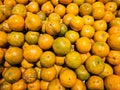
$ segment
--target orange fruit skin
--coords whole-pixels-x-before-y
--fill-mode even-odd
[[[37,62],[39,59],[43,51],[42,50],[39,46],[35,45],[28,45],[30,46],[26,47],[23,53],[24,58],[29,62]]]
[[[65,87],[69,88],[73,86],[75,83],[77,79],[77,77],[75,73],[70,69],[66,68],[63,68],[60,73],[60,78],[59,76],[61,84]]]
[[[120,76],[120,64],[116,65],[115,65],[113,69],[114,69],[115,74]]]
[[[120,88],[120,76],[113,74],[108,76],[107,76],[104,81],[105,87],[106,89],[113,90],[119,90]]]
[[[109,48],[116,50],[120,50],[120,37],[119,39],[120,35],[118,32],[117,34],[113,34],[109,36],[107,41],[109,46],[111,47]]]
[[[21,72],[19,68],[17,67],[12,66],[12,67],[7,68],[7,69],[4,74],[3,76],[7,82],[11,83],[15,83],[16,82],[20,79],[21,75]]]
[[[7,43],[7,35],[8,37],[7,33],[6,33],[2,31],[0,31],[0,47],[4,47]]]
[[[13,84],[12,85],[12,89],[16,90],[27,89],[27,85],[23,79],[20,79],[20,80],[16,82]]]
[[[69,40],[67,38],[63,37],[59,37],[54,40],[52,48],[53,48],[54,52],[58,55],[62,56],[67,54],[70,50],[71,48],[71,44]]]
[[[47,34],[44,34],[40,35],[40,36],[38,40],[38,45],[39,45],[41,49],[46,50],[50,49],[52,47],[54,40],[54,39],[51,35]]]
[[[92,90],[96,90],[94,89],[99,90],[104,90],[104,82],[102,78],[98,76],[93,75],[93,76],[90,77],[86,83],[88,84],[86,84],[88,89]]]
[[[101,57],[94,55],[90,56],[86,61],[85,64],[86,68],[88,71],[89,72],[97,75],[101,73],[104,69],[104,65],[105,66],[103,61]],[[99,62],[99,63],[98,64],[98,62]]]
[[[11,65],[16,65],[21,63],[23,59],[23,50],[21,48],[17,47],[11,47],[8,49],[7,50],[5,54],[5,60]]]
[[[49,82],[47,81],[41,80],[40,83],[40,89],[43,90],[47,90],[48,88]]]
[[[81,38],[77,39],[76,44],[75,43],[77,50],[81,53],[86,53],[90,51],[91,47],[91,43],[89,38],[85,37],[79,37]]]

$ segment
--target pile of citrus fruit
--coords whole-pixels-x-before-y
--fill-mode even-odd
[[[120,90],[120,0],[0,0],[0,90]]]

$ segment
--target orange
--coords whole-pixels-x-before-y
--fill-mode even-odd
[[[111,34],[115,34],[120,33],[119,30],[120,32],[120,26],[118,24],[117,26],[113,26],[108,29],[108,32],[111,36]]]
[[[58,0],[51,0],[52,4],[55,6],[59,4]]]
[[[0,47],[2,47],[6,46],[7,42],[7,36],[8,36],[6,32],[2,31],[0,31]]]
[[[23,72],[22,77],[25,81],[25,82],[30,83],[34,82],[37,78],[37,71],[33,68],[29,68],[27,69]]]
[[[35,45],[28,45],[30,46],[26,47],[23,53],[24,58],[29,62],[37,62],[39,59],[43,51],[42,50],[39,46]]]
[[[88,83],[86,85],[89,90],[104,90],[104,82],[102,78],[98,76],[93,75],[93,76],[90,77],[86,83]]]
[[[75,72],[68,68],[63,68],[61,71],[59,76],[60,82],[64,87],[69,88],[73,87],[76,82],[77,78],[76,74],[74,73]]]
[[[94,18],[92,16],[88,15],[84,15],[83,17],[84,21],[84,24],[87,25],[93,25],[94,23]]]
[[[22,79],[20,79],[20,80],[12,84],[12,89],[15,90],[23,90],[27,89],[27,85],[25,81]]]
[[[79,67],[75,69],[75,72],[78,78],[79,79],[83,81],[88,79],[90,77],[90,73],[87,71],[86,67],[82,64],[80,65],[79,66]]]
[[[31,68],[35,65],[33,63],[29,63],[27,60],[23,59],[21,63],[21,66],[26,69],[27,68]]]
[[[54,68],[56,69],[56,78],[58,78],[61,70],[62,70],[63,67],[59,65],[54,64]]]
[[[104,62],[101,57],[100,57],[96,55],[94,55],[90,56],[86,61],[85,64],[86,68],[88,71],[89,72],[93,74],[97,74],[97,75],[101,73],[104,69],[105,65]]]
[[[43,5],[42,3],[41,10],[41,11],[45,13],[47,15],[48,15],[53,12],[54,12],[54,8],[51,2],[49,1],[45,2]]]
[[[25,22],[23,17],[19,15],[11,15],[8,20],[8,24],[10,28],[11,29],[15,31],[23,31],[24,30]]]
[[[16,4],[16,0],[4,0],[3,3],[5,5],[10,6],[8,7],[13,8]]]
[[[3,5],[3,3],[4,2],[0,1],[0,5]]]
[[[22,4],[27,4],[29,0],[16,0],[17,3]]]
[[[9,68],[8,67],[3,76],[6,81],[10,83],[14,83],[18,81],[19,80],[21,76],[21,72],[19,68],[17,67],[13,67],[13,66]]]
[[[82,17],[78,16],[74,16],[71,20],[70,23],[70,27],[75,31],[80,31],[82,28],[84,24],[84,21]]]
[[[12,84],[7,82],[8,81],[3,81],[0,85],[0,90],[12,90]]]
[[[63,17],[63,23],[65,23],[68,27],[70,23],[72,18],[76,15],[72,14],[65,14]]]
[[[9,47],[6,52],[5,55],[5,60],[11,65],[16,65],[21,63],[23,59],[23,50],[21,48],[17,47]]]
[[[105,77],[110,75],[113,74],[113,69],[111,65],[107,63],[105,63],[105,65],[104,69],[99,75],[100,77],[105,78]]]
[[[41,79],[45,81],[52,81],[55,77],[57,73],[55,67],[53,65],[52,67],[46,68],[42,68],[41,71]]]
[[[62,23],[60,23],[60,33],[59,31],[58,36],[64,36],[65,34],[68,30],[68,28],[66,24]]]
[[[115,17],[117,18],[112,19],[109,24],[110,27],[118,25],[120,25],[120,18],[119,17]]]
[[[42,21],[40,17],[39,16],[39,15],[31,13],[32,12],[28,12],[27,15],[27,17],[25,19],[25,28],[32,31],[37,31],[41,29],[42,25]]]
[[[108,55],[106,59],[108,63],[112,65],[116,65],[120,64],[120,59],[119,61],[120,55],[120,51],[115,50],[111,50]]]
[[[48,90],[65,90],[65,89],[61,84],[59,80],[60,79],[53,79],[49,84],[48,86]]]
[[[65,14],[66,10],[64,5],[60,4],[59,4],[55,6],[55,13],[59,14],[62,18]]]
[[[48,20],[55,20],[60,21],[61,19],[60,15],[56,13],[51,13],[50,15],[49,13]]]
[[[64,65],[65,56],[56,56],[55,59],[55,63],[58,65]]]
[[[20,4],[16,4],[12,9],[12,14],[16,15],[20,15],[25,18],[27,13],[26,7],[24,5]]]
[[[69,40],[71,43],[75,43],[76,41],[79,37],[79,33],[75,31],[71,30],[70,30],[66,32],[65,35],[66,38],[69,39]]]
[[[107,22],[104,20],[97,20],[95,21],[93,26],[96,31],[106,31],[107,29]]]
[[[81,28],[83,29],[80,31],[80,36],[85,37],[92,38],[94,36],[95,30],[93,27],[94,26],[89,25],[85,25]]]
[[[46,14],[44,12],[40,11],[36,14],[38,15],[39,15],[39,16],[42,21],[46,19]]]
[[[113,14],[117,9],[117,3],[115,2],[107,2],[105,5],[105,10],[107,11],[111,11]]]
[[[47,34],[54,35],[58,34],[60,31],[60,22],[56,20],[50,20],[46,22],[46,26],[45,27],[46,29],[45,30]]]
[[[93,3],[92,6],[93,9],[98,8],[104,8],[104,3],[100,1],[97,1]]]
[[[40,80],[37,80],[33,82],[28,84],[28,90],[40,90]]]
[[[113,0],[97,0],[100,1],[105,4],[106,3],[111,1]]]
[[[86,0],[84,1],[91,4],[95,2],[97,0]]]
[[[82,64],[84,64],[88,57],[92,55],[91,54],[89,51],[88,53],[80,54],[81,56],[81,60]]]
[[[14,32],[9,33],[7,38],[8,42],[11,46],[22,46],[24,43],[24,34],[22,32],[18,32],[12,31]]]
[[[79,9],[80,13],[81,16],[88,15],[90,15],[92,12],[92,5],[89,3],[85,3],[81,4]]]
[[[109,33],[105,31],[96,31],[93,38],[95,42],[106,42],[109,36]]]
[[[0,8],[0,10],[7,19],[12,13],[10,12],[12,11],[10,7],[6,5],[1,5]]]
[[[59,37],[55,39],[52,46],[53,49],[56,54],[61,56],[65,55],[69,52],[71,48],[71,44],[69,40],[67,38],[63,37]]]
[[[39,36],[40,36],[39,32],[32,31],[28,31],[25,35],[25,40],[28,44],[32,45],[30,44],[37,44],[38,42]]]
[[[29,12],[36,13],[40,10],[39,5],[37,2],[33,1],[29,2],[26,6],[27,11]]]
[[[5,54],[3,50],[2,49],[1,47],[0,49],[0,65],[3,61],[3,58]]]
[[[0,11],[0,15],[1,19],[0,17],[0,23],[4,21],[6,18],[2,11]]]
[[[89,38],[85,37],[81,37],[78,39],[77,40],[75,44],[77,49],[80,53],[86,53],[90,51],[91,47],[91,42]]]
[[[38,45],[39,45],[41,49],[46,50],[50,49],[52,47],[54,39],[51,35],[47,34],[41,34],[38,40]]]
[[[108,40],[108,45],[109,45],[111,49],[118,50],[120,50],[120,44],[119,46],[120,42],[119,44],[120,41],[119,36],[120,38],[120,34],[118,32],[117,34],[113,34],[109,36],[107,42]]]
[[[84,0],[73,0],[73,2],[80,6],[82,4],[86,1]]]
[[[45,51],[45,53],[44,51],[40,57],[40,62],[43,67],[50,67],[54,65],[55,63],[55,54],[51,51]]]
[[[108,55],[110,50],[110,49],[107,43],[103,42],[95,42],[92,47],[91,49],[92,53],[101,57],[104,57]]]
[[[59,1],[61,4],[65,4],[66,5],[71,3],[73,1],[71,0],[59,0]]]
[[[72,51],[68,53],[65,58],[65,63],[68,67],[73,68],[73,69],[78,68],[81,63],[81,58],[80,53],[79,53],[76,51]]]
[[[32,0],[35,1],[40,5],[44,4],[47,0]]]
[[[116,65],[113,67],[113,69],[115,74],[120,76],[120,64]]]
[[[105,13],[105,9],[103,8],[95,8],[94,10],[93,8],[92,15],[94,18],[94,19],[98,19],[96,20],[101,19],[104,17]]]
[[[108,89],[111,90],[119,90],[120,88],[120,76],[113,74],[108,76],[107,76],[104,81],[105,88],[108,90]]]
[[[48,88],[49,82],[42,80],[40,82],[40,89],[43,90],[47,90]]]
[[[41,79],[41,67],[36,66],[35,69],[37,72],[37,79]],[[39,86],[38,88],[40,88]],[[36,88],[37,88],[37,87],[36,86]]]
[[[79,79],[77,79],[75,84],[74,85],[71,89],[72,90],[87,90],[85,89],[86,85],[84,88],[84,83]]]
[[[105,11],[105,13],[103,19],[104,20],[107,22],[109,22],[114,18],[114,14],[110,11]]]
[[[6,61],[4,63],[4,67],[6,67],[7,68],[13,66],[11,65]]]
[[[0,31],[2,28],[2,31],[9,32],[11,32],[11,30],[8,24],[8,20],[6,20],[2,22],[0,27]]]
[[[78,15],[79,11],[79,8],[77,4],[75,3],[71,3],[67,5],[66,9],[66,13],[71,14]]]
[[[23,50],[26,50],[24,49],[30,45],[26,42],[25,41],[22,47]]]

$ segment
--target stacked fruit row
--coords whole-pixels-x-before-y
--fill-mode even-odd
[[[120,90],[120,8],[120,0],[0,0],[0,90]]]

